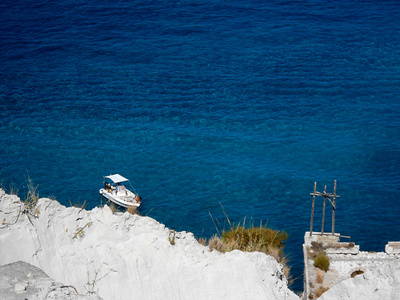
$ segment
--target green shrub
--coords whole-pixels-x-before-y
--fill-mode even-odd
[[[314,260],[314,266],[319,268],[324,271],[326,271],[329,269],[330,261],[329,259],[324,252],[322,252],[318,254],[318,255]]]

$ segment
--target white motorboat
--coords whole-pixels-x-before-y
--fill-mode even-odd
[[[141,199],[136,192],[132,192],[131,190],[127,189],[123,183],[129,183],[133,191],[134,190],[128,179],[118,174],[112,174],[114,175],[104,176],[103,187],[99,191],[100,194],[109,200],[120,206],[127,208],[129,206],[139,207],[141,203]]]

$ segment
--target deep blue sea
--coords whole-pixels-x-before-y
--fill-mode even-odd
[[[0,2],[0,181],[5,190],[16,189],[23,198],[28,175],[37,184],[41,196],[52,196],[65,205],[86,202],[87,208],[98,206],[102,201],[98,193],[104,175],[118,173],[129,178],[144,201],[140,213],[153,217],[171,229],[191,231],[198,237],[209,237],[217,232],[210,214],[219,230],[226,226],[225,212],[232,221],[261,222],[289,233],[286,251],[290,255],[295,290],[302,290],[302,245],[304,232],[310,229],[311,195],[316,180],[318,191],[333,192],[333,182],[337,179],[336,231],[348,236],[365,251],[383,251],[387,241],[400,239],[400,3],[396,1],[311,1],[259,1],[255,0],[207,1],[151,1],[17,0]],[[322,199],[318,199],[314,230],[320,230]],[[325,231],[330,231],[331,208],[327,206]]]

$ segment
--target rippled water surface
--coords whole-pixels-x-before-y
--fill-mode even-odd
[[[197,236],[209,237],[216,232],[210,213],[221,230],[226,222],[223,209],[232,221],[263,222],[274,228],[285,230],[290,234],[287,247],[295,277],[294,290],[302,290],[302,244],[304,232],[309,229],[312,190],[316,180],[317,190],[333,192],[333,182],[337,179],[337,194],[336,231],[349,236],[364,250],[383,251],[387,240],[400,240],[400,171],[400,4],[396,1],[235,1],[60,1],[50,2],[22,0],[0,4],[0,177],[4,188],[18,190],[22,197],[28,174],[39,187],[40,196],[53,196],[64,205],[86,202],[89,209],[102,203],[98,192],[104,175],[119,173],[129,178],[144,200],[141,211],[174,229],[190,231]],[[319,231],[322,200],[318,200],[315,229]],[[330,210],[328,210],[325,230],[330,230]]]

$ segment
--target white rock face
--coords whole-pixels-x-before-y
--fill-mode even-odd
[[[261,253],[245,253],[237,250],[224,254],[214,251],[210,253],[208,247],[201,246],[190,232],[173,232],[153,219],[125,213],[113,214],[108,206],[88,211],[73,207],[66,208],[56,201],[44,198],[40,199],[37,205],[40,215],[36,218],[24,212],[24,206],[17,196],[7,195],[0,189],[0,266],[18,261],[24,261],[40,268],[53,279],[64,284],[74,286],[82,295],[93,292],[105,299],[268,299],[296,300],[300,298],[289,290],[280,264],[273,258]],[[174,246],[169,243],[172,239],[176,240]]]
[[[377,267],[373,272],[369,271],[365,273],[343,281],[335,285],[318,299],[323,300],[349,300],[353,299],[374,300],[400,300],[400,261],[396,260],[389,266],[385,266],[381,268]]]
[[[55,299],[72,300],[101,300],[101,298],[96,295],[79,295],[72,286],[68,286],[57,282],[47,276],[42,270],[27,263],[21,261],[1,266],[0,267],[0,299],[13,300],[29,299],[30,300]]]

